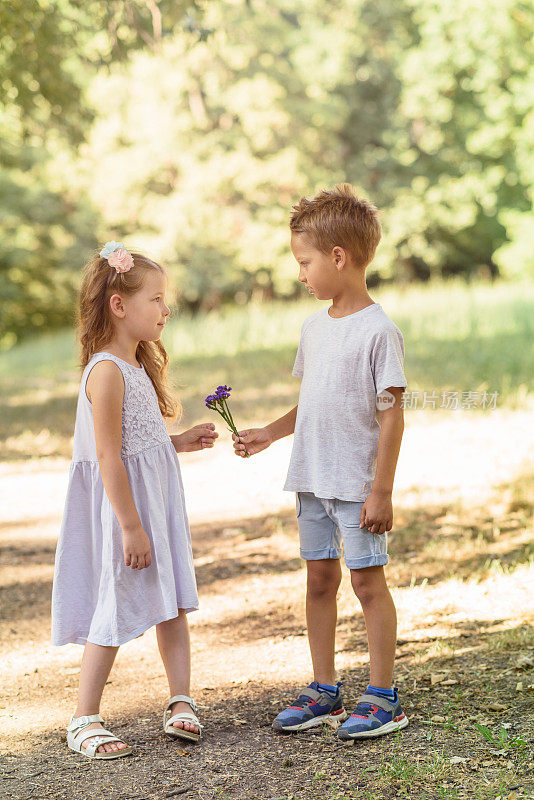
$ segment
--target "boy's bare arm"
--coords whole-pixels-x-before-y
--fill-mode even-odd
[[[245,458],[247,451],[249,455],[253,455],[265,449],[275,441],[293,433],[294,434],[298,405],[286,414],[273,422],[262,428],[258,428],[240,431],[238,437],[233,435],[235,454]]]
[[[376,472],[371,493],[364,504],[361,514],[360,527],[366,526],[372,533],[383,533],[392,529],[393,521],[392,495],[394,479],[404,428],[404,416],[401,402],[404,389],[397,387],[391,387],[387,390],[395,396],[395,402],[392,407],[379,412],[380,430],[378,447]]]
[[[298,404],[286,414],[268,425],[266,427],[270,434],[273,442],[279,439],[294,433],[298,408]]]

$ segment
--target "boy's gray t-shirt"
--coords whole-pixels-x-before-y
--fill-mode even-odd
[[[377,302],[355,313],[339,318],[332,318],[324,308],[304,320],[292,375],[302,378],[291,459],[284,490],[310,492],[318,497],[363,502],[370,495],[375,473],[380,428],[376,416],[376,397],[389,387],[407,387],[403,368],[404,344],[401,332]]]

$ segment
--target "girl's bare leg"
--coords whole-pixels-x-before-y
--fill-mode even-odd
[[[78,703],[74,714],[75,718],[88,715],[98,714],[103,691],[118,651],[118,647],[107,647],[87,642],[82,659],[79,683]],[[97,748],[97,752],[109,752],[126,748],[126,744],[122,742],[104,744]],[[102,723],[94,722],[87,729],[102,729]],[[93,738],[88,738],[81,745],[85,748],[91,742]]]
[[[179,615],[173,619],[160,623],[156,627],[158,645],[169,683],[170,696],[182,694],[190,697],[190,643],[187,616],[183,609],[179,609]],[[191,713],[191,707],[186,702],[177,702],[171,708],[171,715],[183,712]],[[178,722],[173,723],[175,727],[198,733],[199,729],[193,722]]]

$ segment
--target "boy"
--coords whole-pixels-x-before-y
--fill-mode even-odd
[[[321,724],[329,718],[341,724],[337,736],[346,740],[380,736],[405,727],[409,722],[401,708],[397,688],[392,685],[396,638],[396,610],[385,580],[384,565],[388,562],[387,535],[393,524],[392,487],[404,426],[401,398],[406,384],[403,368],[404,346],[401,332],[368,293],[364,272],[372,260],[382,232],[374,205],[355,196],[351,186],[344,183],[309,200],[302,198],[291,215],[291,250],[299,265],[299,279],[318,300],[332,300],[332,305],[309,316],[303,323],[293,374],[302,379],[298,405],[282,417],[263,428],[244,431],[233,437],[236,455],[254,455],[282,437],[295,433],[285,490],[296,492],[301,556],[307,563],[306,616],[314,679],[293,704],[278,715],[272,724],[276,731],[297,731]],[[370,655],[370,682],[350,718],[344,708],[340,683],[335,683],[334,651],[337,614],[336,596],[341,578],[342,541],[354,591],[363,608]]]

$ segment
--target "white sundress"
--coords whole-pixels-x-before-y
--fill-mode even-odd
[[[52,598],[52,643],[57,645],[89,642],[106,646],[118,646],[140,635],[155,624],[176,617],[180,608],[190,612],[199,608],[189,530],[178,458],[162,417],[154,387],[144,367],[136,367],[110,353],[100,352],[95,354],[84,369],[80,386],[74,436],[74,446],[64,513],[57,547]],[[104,489],[97,457],[91,404],[86,394],[86,382],[92,368],[101,360],[111,360],[120,368],[125,384],[122,417],[122,444],[121,457],[126,469],[133,498],[143,527],[150,539],[152,564],[140,571],[124,565],[121,527]]]

